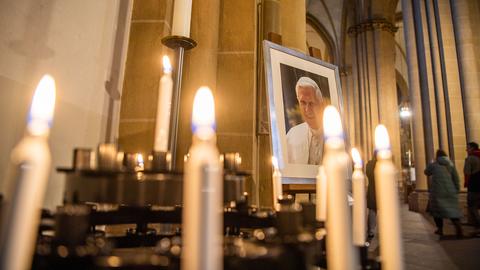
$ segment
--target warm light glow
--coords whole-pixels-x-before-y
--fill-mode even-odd
[[[401,107],[400,110],[400,117],[403,118],[408,118],[412,115],[411,111],[409,107]]]
[[[137,153],[136,156],[136,162],[137,162],[136,166],[136,170],[143,170],[144,168],[144,159],[142,154],[141,153]]]
[[[162,59],[163,63],[163,72],[166,73],[170,74],[172,71],[172,67],[168,56],[164,55]]]
[[[356,148],[352,148],[351,151],[352,158],[354,163],[357,168],[357,166],[361,167],[363,163],[359,152]]]
[[[274,156],[272,156],[271,160],[273,168],[276,170],[278,170],[279,166],[278,165],[278,161],[276,157]]]
[[[325,138],[336,137],[343,137],[343,131],[341,119],[340,115],[338,111],[334,106],[330,105],[325,108],[323,116],[323,126],[325,137]]]
[[[46,74],[42,78],[39,83],[34,94],[30,110],[27,128],[29,132],[35,135],[47,134],[53,118],[55,102],[56,93],[55,80],[50,75]]]
[[[390,148],[390,142],[388,132],[385,126],[383,125],[378,125],[375,130],[375,148],[379,151],[385,150],[389,150]]]
[[[207,87],[202,87],[198,89],[194,99],[192,115],[192,130],[194,134],[201,138],[208,138],[212,136],[214,132],[215,126],[215,110],[214,99],[210,89]]]
[[[242,159],[239,153],[236,153],[235,156],[235,162],[237,167],[239,167],[241,165],[242,161]]]

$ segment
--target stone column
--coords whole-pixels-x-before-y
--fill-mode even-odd
[[[394,35],[396,28],[394,25],[385,19],[377,19],[366,21],[350,28],[349,30],[350,34],[356,36],[357,57],[356,62],[356,68],[357,76],[359,81],[361,114],[362,132],[362,145],[364,150],[368,157],[371,157],[374,146],[374,128],[380,123],[384,124],[389,131],[395,163],[399,169],[401,164],[399,121],[394,58],[392,51],[394,51]]]
[[[386,20],[380,20],[373,23],[374,33],[375,66],[377,70],[376,78],[377,90],[377,102],[379,117],[379,123],[384,124],[388,129],[392,146],[392,150],[397,168],[401,168],[400,133],[400,128],[397,92],[395,68],[395,55],[391,52],[395,51],[395,40],[394,35],[397,29],[392,23]]]
[[[457,170],[462,171],[466,154],[465,147],[466,143],[464,110],[465,104],[462,100],[462,93],[460,81],[459,66],[457,58],[457,53],[454,30],[452,19],[452,14],[449,0],[434,0],[434,6],[438,29],[441,29],[441,40],[439,37],[444,54],[445,71],[443,75],[445,76],[445,84],[444,88],[448,89],[447,97],[445,101],[450,103],[448,104],[450,108],[454,108],[454,110],[450,110],[446,109],[451,121],[452,135],[452,141],[454,152],[454,160]],[[461,179],[463,179],[463,174],[460,173]]]
[[[451,127],[450,114],[445,111],[449,107],[448,92],[448,87],[446,84],[445,64],[441,25],[437,24],[438,14],[436,14],[433,0],[425,0],[426,17],[431,55],[431,59],[434,83],[434,90],[436,112],[437,120],[439,148],[447,152],[452,157],[454,157],[454,153],[451,135]],[[445,99],[444,93],[447,93],[447,99]]]
[[[281,10],[280,8],[281,28],[282,42],[284,46],[292,48],[300,51],[305,53],[307,52],[306,43],[306,9],[305,0],[282,0],[280,3]]]
[[[221,152],[239,152],[242,157],[242,164],[240,170],[253,174],[253,179],[247,179],[246,190],[249,194],[249,199],[252,204],[258,205],[258,179],[255,174],[257,165],[255,128],[256,122],[256,98],[255,77],[256,73],[255,66],[256,33],[255,29],[256,9],[256,1],[249,1],[223,0],[220,9],[220,22],[218,42],[217,90],[215,94],[217,109],[217,144]]]
[[[410,96],[410,100],[412,107],[412,112],[413,134],[412,138],[414,149],[414,157],[416,172],[416,181],[417,189],[426,189],[427,187],[426,179],[423,172],[426,164],[425,139],[423,129],[423,120],[422,116],[423,112],[420,94],[420,81],[417,60],[417,54],[416,41],[413,18],[413,12],[411,2],[411,0],[401,0],[402,8],[404,28],[404,32],[406,44],[406,48],[408,71],[408,76]]]
[[[257,203],[261,206],[271,207],[273,204],[272,167],[271,160],[272,153],[271,144],[271,136],[269,132],[268,106],[267,93],[265,82],[265,75],[263,61],[263,45],[262,40],[269,40],[269,33],[274,33],[280,36],[281,30],[281,0],[263,0],[261,6],[261,20],[256,23],[261,24],[257,30],[261,38],[257,42],[257,70],[258,70],[256,87],[257,95],[256,106],[257,110],[256,115],[256,139],[255,143],[256,153],[256,178],[258,185],[258,194],[263,194],[257,197]]]
[[[192,6],[191,31],[191,38],[195,40],[198,45],[193,49],[185,52],[182,83],[182,94],[180,106],[179,126],[177,142],[177,156],[176,164],[179,169],[183,168],[183,157],[187,153],[191,143],[191,118],[193,101],[194,95],[199,87],[203,86],[207,86],[211,88],[215,99],[216,107],[218,107],[218,102],[216,90],[217,82],[217,63],[219,32],[220,0],[195,0]],[[218,112],[216,116],[218,122]]]
[[[450,0],[451,6],[458,59],[460,70],[460,75],[463,98],[464,111],[465,117],[467,141],[473,141],[480,142],[480,112],[479,108],[480,100],[480,38],[478,34],[478,30],[480,26],[480,12],[478,0]]]
[[[262,26],[264,38],[266,38],[268,33],[274,33],[281,34],[281,23],[280,18],[281,14],[280,13],[281,7],[280,0],[264,0],[262,3],[262,21],[263,25]]]

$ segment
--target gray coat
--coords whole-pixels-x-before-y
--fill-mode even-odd
[[[425,175],[430,176],[429,183],[429,206],[428,210],[433,217],[442,218],[460,218],[462,215],[458,203],[459,181],[459,176],[452,162],[446,157],[439,157],[436,161],[428,165],[425,171]]]

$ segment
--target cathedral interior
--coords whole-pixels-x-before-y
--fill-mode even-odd
[[[0,188],[1,200],[0,269],[383,269],[480,269],[478,231],[471,233],[476,218],[469,213],[464,172],[468,142],[480,143],[480,38],[473,29],[480,29],[480,0],[89,0],[0,0]],[[314,173],[310,176],[287,177],[300,166],[290,166],[284,151],[286,127],[302,122],[305,117],[299,93],[300,74],[310,75],[323,93],[322,101],[336,109],[341,135],[331,135],[323,113],[322,158],[304,166]],[[431,178],[424,174],[428,165],[436,160],[439,148],[444,151],[458,173],[457,202],[465,237],[459,241],[435,236],[433,219],[426,210],[431,205]],[[378,160],[374,178],[384,180],[377,185],[378,223],[375,237],[366,237],[367,207],[357,195],[355,171],[362,174],[361,197],[365,199],[368,170],[364,165],[376,155]],[[54,106],[36,116],[36,90],[53,87]],[[277,73],[274,50],[304,64],[290,70]],[[288,83],[293,106],[276,115],[277,95]],[[378,146],[377,132],[379,125],[386,128],[388,148]],[[359,150],[361,162],[341,160],[354,147]],[[213,112],[213,120],[197,119],[202,107]],[[313,70],[329,70],[333,76],[315,75]],[[322,169],[329,188],[321,189]],[[337,149],[332,136],[340,137],[341,147]],[[320,203],[325,205],[326,216],[321,217]],[[455,231],[447,219],[446,233]],[[164,55],[170,59],[169,63],[161,62]],[[358,230],[363,240],[356,240]],[[167,88],[170,96],[162,96]]]

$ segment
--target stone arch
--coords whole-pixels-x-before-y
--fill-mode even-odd
[[[325,27],[311,14],[307,13],[306,17],[306,21],[308,25],[313,26],[311,27],[315,30],[325,43],[327,47],[327,49],[331,57],[331,61],[330,62],[334,64],[338,64],[338,57],[336,52],[337,52],[334,40],[333,39],[329,34]]]

